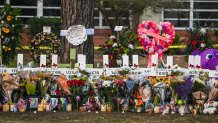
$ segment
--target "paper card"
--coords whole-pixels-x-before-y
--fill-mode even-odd
[[[167,56],[167,68],[169,68],[173,67],[173,56]]]
[[[29,98],[30,108],[31,109],[37,109],[38,107],[38,98]]]
[[[71,59],[75,60],[76,58],[76,49],[72,48],[70,50],[70,59]]]
[[[86,56],[82,54],[78,54],[77,64],[78,62],[81,69],[85,69],[86,67]]]
[[[133,55],[133,59],[132,64],[134,68],[138,68],[139,67],[138,60],[138,55]]]
[[[45,69],[46,67],[46,55],[40,55],[40,67],[41,69]]]
[[[194,60],[194,56],[193,55],[189,55],[188,62],[188,68],[190,69],[194,69],[194,64],[195,66]]]
[[[66,36],[68,32],[68,30],[60,30],[60,36]]]
[[[167,74],[167,70],[165,69],[158,69],[157,72],[157,76],[166,76]]]
[[[103,55],[103,68],[109,68],[109,56],[107,55]]]
[[[122,56],[123,62],[123,66],[129,66],[129,56],[128,55],[124,55]]]
[[[87,70],[90,72],[89,73],[92,75],[102,75],[104,71],[103,69],[99,68],[93,68],[95,69],[92,68]]]
[[[17,57],[17,67],[18,71],[21,71],[23,68],[23,54],[18,54]]]
[[[124,26],[115,26],[114,32],[115,31],[122,31],[123,27]]]
[[[88,29],[86,29],[86,34],[89,35],[94,35],[94,29],[92,28]]]
[[[86,64],[86,68],[93,68],[93,64]]]
[[[52,55],[52,63],[51,67],[53,68],[57,68],[58,56],[59,55]]]
[[[194,57],[194,64],[195,68],[197,68],[201,66],[201,56],[197,55]]]
[[[152,55],[151,61],[152,65],[153,68],[157,68],[158,64],[158,54],[154,54],[156,55]]]
[[[47,33],[50,34],[51,32],[51,27],[47,26],[43,26],[43,33]]]

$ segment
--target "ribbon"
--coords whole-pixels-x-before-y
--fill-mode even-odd
[[[42,63],[41,67],[44,68],[47,66],[43,64]]]
[[[52,66],[56,68],[57,66],[57,64],[53,63]]]
[[[190,64],[189,65],[190,68],[194,68],[194,65]]]
[[[196,64],[196,68],[199,69],[202,67],[198,65],[197,66]]]

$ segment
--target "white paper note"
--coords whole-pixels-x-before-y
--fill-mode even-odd
[[[122,56],[123,62],[123,66],[129,66],[129,56],[125,54],[125,55]]]
[[[89,35],[94,35],[94,29],[92,28],[88,29],[86,29],[86,34]]]
[[[60,36],[66,36],[68,32],[68,30],[60,30]]]
[[[50,34],[51,32],[51,27],[47,26],[43,26],[43,32],[46,33]]]
[[[115,26],[114,32],[115,31],[122,31],[123,27],[124,26]]]

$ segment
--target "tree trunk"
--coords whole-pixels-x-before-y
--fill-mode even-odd
[[[62,25],[62,29],[67,30],[68,28],[69,27],[73,25],[82,25],[86,27],[87,28],[94,28],[94,6],[95,0],[61,0],[61,11]],[[64,63],[69,63],[70,61],[70,48],[75,48],[77,53],[78,54],[82,54],[86,55],[86,62],[92,64],[94,63],[94,49],[93,36],[88,36],[87,41],[86,41],[78,46],[74,46],[68,43],[68,42],[65,37],[62,37],[61,54],[61,62]]]

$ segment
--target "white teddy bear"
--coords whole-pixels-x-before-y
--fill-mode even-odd
[[[212,103],[206,103],[204,104],[204,108],[203,113],[205,114],[209,113],[207,114],[213,114],[217,111],[218,103],[218,102],[214,101],[210,102]]]

